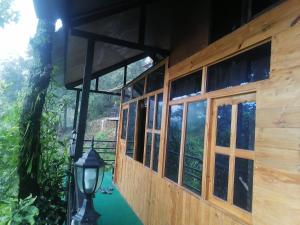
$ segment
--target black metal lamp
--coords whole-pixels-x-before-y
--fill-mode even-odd
[[[74,159],[75,155],[76,141],[77,135],[76,130],[73,130],[72,135],[72,139],[70,141],[69,156],[72,158],[70,159]]]
[[[94,149],[94,139],[92,142],[91,149],[82,156],[75,164],[75,176],[77,185],[79,190],[83,193],[85,197],[83,201],[82,206],[75,216],[73,218],[74,224],[87,225],[94,225],[100,216],[95,210],[93,204],[92,199],[95,193],[100,187],[102,183],[104,174],[105,162]]]

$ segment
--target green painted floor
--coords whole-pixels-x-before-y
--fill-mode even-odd
[[[106,189],[110,187],[114,187],[112,194],[103,194],[98,191],[94,200],[94,206],[97,211],[102,215],[98,222],[98,225],[142,225],[142,223],[121,195],[116,187],[112,184],[112,172],[106,172],[103,181],[102,187]]]

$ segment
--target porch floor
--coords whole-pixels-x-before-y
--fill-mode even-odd
[[[97,195],[94,200],[94,206],[97,212],[101,213],[101,217],[98,221],[98,225],[143,225],[142,223],[127,203],[118,190],[113,184],[112,179],[112,172],[106,172],[103,181],[102,188],[106,189],[113,186],[113,190],[112,194],[103,194],[99,192],[95,194]]]

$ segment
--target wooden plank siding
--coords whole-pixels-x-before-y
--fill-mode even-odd
[[[169,68],[167,63],[164,88],[158,173],[153,172],[140,163],[126,156],[125,152],[126,142],[118,137],[115,180],[117,186],[130,205],[145,225],[267,225],[300,225],[300,0],[287,0],[276,7],[256,18],[237,30],[215,42],[202,50]],[[187,190],[176,183],[164,178],[164,164],[166,148],[166,138],[168,114],[169,82],[175,78],[202,68],[206,77],[207,66],[220,60],[256,45],[270,39],[272,43],[271,58],[271,70],[270,79],[241,86],[205,93],[200,97],[191,97],[196,99],[207,98],[207,118],[212,117],[212,101],[216,98],[243,93],[255,93],[256,103],[256,128],[253,191],[253,209],[250,221],[246,221],[209,200],[207,192],[211,178],[210,174],[205,172],[210,168],[210,156],[211,120],[206,121],[205,148],[205,160],[203,169],[206,174],[204,193],[201,197]]]

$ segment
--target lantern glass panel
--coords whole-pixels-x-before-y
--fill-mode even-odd
[[[85,192],[88,194],[92,194],[95,189],[95,187],[97,179],[97,168],[85,168],[84,174],[84,178]]]
[[[83,168],[81,167],[75,167],[76,169],[76,181],[80,191],[83,193],[84,192],[83,189]]]
[[[103,180],[104,174],[104,166],[99,168],[98,179],[97,185],[95,191],[97,191],[101,186]]]

